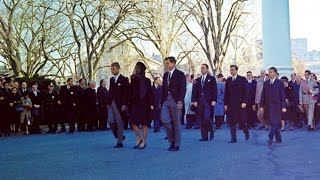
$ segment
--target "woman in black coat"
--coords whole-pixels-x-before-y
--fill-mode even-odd
[[[12,132],[17,133],[19,130],[20,132],[20,112],[22,111],[18,111],[17,107],[22,105],[21,101],[21,97],[19,93],[18,92],[17,88],[13,87],[15,88],[12,88],[12,91],[10,95],[9,101],[9,105],[10,121],[10,128]]]
[[[149,113],[151,109],[151,83],[150,79],[146,78],[145,75],[146,66],[141,62],[138,62],[135,67],[133,75],[131,77],[130,95],[131,113],[131,124],[136,136],[136,144],[133,149],[143,149],[146,147],[146,143],[148,132],[148,126],[150,122],[150,118]],[[139,127],[141,124],[142,126],[143,131],[143,135],[141,138]]]

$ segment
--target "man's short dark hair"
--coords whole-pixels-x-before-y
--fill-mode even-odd
[[[222,75],[221,73],[216,76],[219,78],[224,77],[223,74]]]
[[[156,80],[160,79],[160,77],[156,77],[155,76],[154,81],[158,81]]]
[[[269,70],[271,70],[277,74],[278,74],[278,72],[276,68],[274,67],[270,67]]]
[[[236,65],[231,65],[230,68],[235,68],[235,70],[238,70],[238,66]]]
[[[79,83],[83,83],[81,82],[86,81],[86,79],[84,78],[80,78],[79,81]]]
[[[117,67],[115,68],[120,69],[120,64],[117,62],[115,62],[111,64],[111,67]]]
[[[247,71],[247,74],[252,74],[252,71]]]
[[[202,63],[202,66],[206,66],[207,69],[209,69],[209,68],[208,64],[204,63],[203,65]]]
[[[305,73],[308,73],[308,75],[311,75],[311,71],[309,70],[305,70]]]
[[[171,56],[168,57],[167,58],[166,56],[165,61],[170,61],[172,63],[176,64],[176,60],[175,57]]]
[[[71,82],[69,81],[73,80],[73,78],[69,78],[68,77],[67,82]]]

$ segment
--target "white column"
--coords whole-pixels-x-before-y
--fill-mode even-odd
[[[262,66],[266,69],[272,66],[277,68],[281,76],[285,75],[289,75],[292,71],[291,58],[291,50],[290,29],[289,6],[289,0],[262,0],[262,21],[263,43],[263,59],[264,65]]]

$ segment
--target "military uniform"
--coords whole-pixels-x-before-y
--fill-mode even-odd
[[[46,119],[48,122],[49,133],[50,132],[56,132],[57,130],[57,115],[56,117],[57,112],[58,92],[56,91],[48,91],[45,93],[44,102],[44,110]]]

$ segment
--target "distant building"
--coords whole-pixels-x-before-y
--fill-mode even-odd
[[[299,38],[295,39],[291,39],[291,48],[292,56],[295,58],[299,59],[303,59],[306,55],[308,51],[307,46],[307,39],[305,38]]]
[[[292,59],[296,59],[301,61],[304,63],[305,67],[305,69],[308,69],[314,73],[318,75],[320,75],[320,51],[314,50],[312,51],[308,51],[308,47],[307,44],[308,42],[306,38],[297,38],[295,39],[291,39],[291,47]],[[262,40],[257,40],[256,43],[256,49],[257,59],[261,58],[263,57],[262,53],[260,57],[259,53],[260,51],[260,46],[262,50]]]
[[[162,63],[162,60],[161,55],[156,55],[154,52],[152,55],[152,59],[158,62]]]
[[[312,50],[314,51],[308,51],[305,56],[305,59],[309,61],[320,61],[320,51]]]

